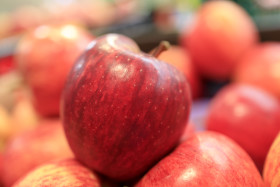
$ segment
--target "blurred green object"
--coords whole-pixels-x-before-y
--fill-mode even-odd
[[[246,9],[246,11],[250,14],[257,25],[260,31],[271,30],[279,30],[280,28],[280,1],[278,0],[234,0],[235,2],[239,4]]]
[[[263,32],[269,31],[280,30],[280,0],[231,0],[242,6],[249,14],[252,18],[256,24],[260,32],[265,31]],[[202,0],[202,2],[205,2],[210,0]]]

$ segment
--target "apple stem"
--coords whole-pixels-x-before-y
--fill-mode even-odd
[[[170,43],[167,41],[161,41],[159,45],[151,51],[150,50],[149,54],[155,57],[157,57],[164,51],[168,50],[170,47]]]

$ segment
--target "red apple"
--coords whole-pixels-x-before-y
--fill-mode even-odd
[[[90,168],[118,181],[126,181],[134,178],[142,174],[173,148],[179,140],[189,116],[191,100],[189,86],[183,74],[174,67],[158,60],[151,55],[142,53],[132,39],[116,34],[109,34],[97,38],[92,44],[90,49],[78,60],[68,78],[62,97],[62,117],[67,138],[71,148],[78,159]]]
[[[217,131],[228,136],[234,140],[242,147],[246,150],[255,162],[260,171],[262,170],[266,155],[273,141],[280,129],[280,104],[277,98],[262,90],[248,85],[236,85],[232,84],[225,87],[215,96],[210,105],[209,111],[206,121],[206,128],[209,130]]]
[[[82,186],[95,187],[101,187],[101,182],[98,176],[75,160],[73,159],[66,159],[47,163],[42,165],[33,170],[14,184],[13,187],[25,187],[30,186],[28,187],[45,186],[65,186],[78,187]]]
[[[3,182],[6,186],[10,186],[19,178],[37,166],[49,161],[56,159],[60,159],[64,158],[73,157],[73,154],[70,149],[67,143],[62,126],[61,122],[58,120],[46,120],[41,122],[39,126],[35,130],[29,131],[17,136],[12,140],[8,144],[3,154],[3,161],[2,176]]]
[[[280,186],[280,133],[278,133],[278,135],[274,141],[267,155],[265,163],[263,172],[263,176],[264,180],[268,187],[269,186],[276,187]]]
[[[136,185],[136,187],[145,187],[170,186],[175,187],[188,186],[192,187],[197,186],[197,187],[206,186],[247,186],[262,187],[263,183],[262,179],[256,167],[251,159],[243,149],[230,139],[218,133],[212,132],[201,132],[203,133],[198,133],[182,143],[170,154],[164,158],[149,171],[145,175]]]
[[[51,26],[46,26],[46,25],[39,27],[25,35],[19,44],[16,52],[17,54],[16,60],[19,68],[23,75],[26,82],[31,88],[33,95],[35,108],[41,116],[59,115],[59,103],[61,94],[66,78],[76,59],[85,49],[88,44],[93,38],[90,34],[81,28],[69,24],[67,25]]]
[[[189,53],[185,51],[182,47],[178,46],[172,46],[167,50],[163,52],[159,55],[158,59],[168,63],[176,67],[176,68],[184,73],[190,84],[191,89],[193,98],[198,98],[202,93],[202,85],[200,81],[197,73],[189,56]]]
[[[249,16],[239,5],[231,1],[211,1],[202,5],[201,9],[198,12],[197,17],[191,27],[185,30],[182,34],[181,42],[189,52],[198,70],[203,76],[213,80],[224,80],[229,79],[233,72],[233,71],[237,64],[240,57],[254,45],[258,39],[257,30]]]
[[[279,85],[280,79],[280,43],[273,42],[268,42],[259,45],[250,50],[241,60],[238,66],[234,75],[234,81],[238,82],[250,84],[261,88],[271,93],[280,99],[280,83]]]

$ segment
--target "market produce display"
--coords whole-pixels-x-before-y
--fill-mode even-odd
[[[62,186],[81,187],[180,187],[184,186],[197,187],[238,186],[251,187],[280,187],[280,43],[276,41],[264,41],[261,35],[261,30],[248,12],[241,6],[233,1],[225,0],[179,2],[150,2],[137,0],[125,1],[83,0],[77,1],[61,3],[52,1],[54,5],[47,3],[39,7],[22,6],[10,13],[0,13],[0,187],[58,187]],[[180,15],[186,9],[188,14]]]

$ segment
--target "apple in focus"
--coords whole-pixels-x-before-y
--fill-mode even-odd
[[[263,177],[265,182],[267,186],[280,186],[280,133],[278,133],[278,134],[270,148],[270,149],[267,155],[264,167],[263,173]]]
[[[90,168],[112,179],[119,181],[127,181],[132,180],[141,175],[166,154],[177,144],[186,126],[190,111],[191,97],[189,85],[183,73],[167,63],[160,61],[153,56],[140,51],[136,43],[123,35],[109,34],[97,38],[75,64],[67,80],[62,99],[62,118],[67,139],[77,159]]]
[[[187,186],[191,187],[212,186],[246,186],[263,187],[263,182],[259,172],[249,156],[242,148],[229,138],[221,134],[213,132],[207,132],[207,131],[196,134],[178,146],[174,151],[164,158],[149,171],[143,177],[136,185],[136,187],[150,187],[167,186],[178,187]]]
[[[202,84],[200,79],[193,64],[193,63],[190,58],[189,53],[180,46],[171,46],[168,50],[164,51],[159,55],[158,59],[168,63],[174,66],[179,70],[183,72],[188,80],[189,81],[192,94],[192,97],[195,99],[202,95]]]
[[[208,111],[208,115],[206,119],[206,128],[209,130],[216,131],[224,134],[236,141],[244,150],[246,150],[254,161],[260,171],[262,170],[267,153],[273,141],[280,129],[280,104],[276,97],[258,88],[248,85],[231,84],[220,90],[210,103],[210,107]]]
[[[57,159],[61,159],[71,157],[75,157],[70,149],[65,137],[62,124],[58,119],[47,120],[41,121],[39,125],[34,129],[25,132],[14,137],[7,145],[3,153],[2,179],[5,186],[10,186],[17,180],[22,176],[34,168],[46,162]]]
[[[184,31],[181,35],[181,43],[190,54],[195,66],[201,75],[206,78],[217,81],[223,81],[230,78],[236,66],[243,54],[256,44],[258,40],[258,34],[257,29],[250,17],[239,5],[231,1],[210,1],[203,4],[198,12],[193,24]]]
[[[16,63],[26,82],[29,86],[33,95],[33,101],[36,111],[42,116],[59,116],[59,104],[62,90],[69,72],[76,60],[86,48],[87,45],[92,41],[93,37],[90,33],[83,29],[74,25],[68,24],[61,25],[44,25],[30,31],[20,41],[16,50]]]
[[[55,161],[41,165],[35,169],[28,173],[14,184],[13,187],[25,187],[30,186],[28,187],[45,186],[64,186],[79,187],[83,186],[94,187],[101,187],[101,182],[98,176],[74,159],[64,159],[62,160]]]
[[[237,67],[233,78],[236,82],[250,84],[266,90],[280,99],[280,83],[279,85],[280,79],[280,43],[274,42],[267,42],[258,45],[251,49],[240,61]]]

